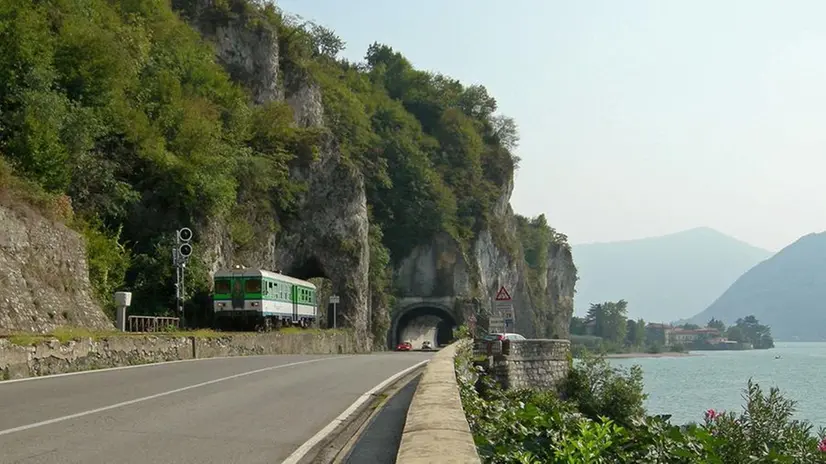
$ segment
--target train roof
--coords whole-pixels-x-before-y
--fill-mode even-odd
[[[306,287],[316,289],[316,286],[310,282],[285,275],[280,273],[272,272],[260,269],[220,269],[214,273],[214,278],[225,277],[265,277]]]

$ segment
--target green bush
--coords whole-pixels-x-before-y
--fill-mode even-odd
[[[650,463],[677,464],[735,464],[754,463],[777,464],[826,464],[826,441],[823,430],[815,437],[810,425],[792,420],[794,402],[783,398],[775,388],[767,395],[750,381],[745,395],[746,407],[742,414],[707,412],[703,423],[677,426],[670,423],[667,416],[647,416],[642,406],[643,398],[640,371],[633,369],[629,372],[612,368],[599,358],[589,358],[573,367],[563,390],[567,399],[562,399],[555,393],[525,390],[503,391],[480,369],[468,369],[469,360],[461,355],[457,360],[457,373],[463,405],[483,462],[533,464],[555,463],[622,464]]]
[[[562,395],[577,406],[578,410],[588,417],[595,420],[603,416],[608,417],[620,424],[627,425],[645,414],[644,403],[646,396],[643,391],[643,377],[641,367],[635,364],[629,370],[614,367],[605,359],[586,352],[570,371],[561,388]]]

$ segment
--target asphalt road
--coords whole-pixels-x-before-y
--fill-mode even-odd
[[[33,379],[21,382],[0,382],[0,463],[137,463],[269,463],[279,463],[339,415],[363,394],[392,375],[430,357],[432,353],[411,352],[348,356],[262,356],[204,360],[109,371],[99,371],[69,376]]]

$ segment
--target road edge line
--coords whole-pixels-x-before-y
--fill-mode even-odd
[[[431,359],[427,359],[416,364],[397,373],[386,379],[362,395],[344,411],[287,457],[281,464],[297,464],[317,445],[330,435],[365,403],[373,398],[375,394],[405,375],[429,363]]]
[[[11,428],[0,431],[0,436],[3,436],[65,421],[83,417],[119,408],[133,404],[144,402],[194,389],[256,374],[294,366],[335,359],[342,359],[343,357],[335,356],[276,365],[244,372],[183,387],[150,395],[97,408],[41,421]]]

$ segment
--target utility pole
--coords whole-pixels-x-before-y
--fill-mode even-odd
[[[185,326],[184,304],[186,295],[185,288],[185,269],[193,250],[191,243],[193,236],[191,229],[185,227],[176,231],[176,243],[172,250],[173,254],[173,264],[176,269],[176,309],[180,317],[181,327]]]

